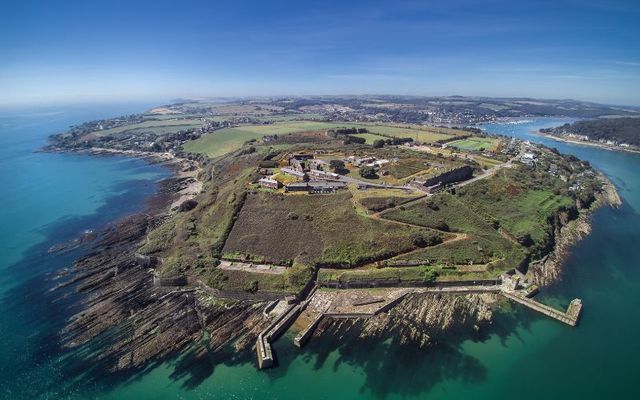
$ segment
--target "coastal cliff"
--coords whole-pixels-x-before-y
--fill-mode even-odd
[[[604,206],[618,207],[622,204],[622,200],[614,185],[605,176],[600,176],[604,183],[601,191],[596,194],[596,200],[591,204],[590,208],[582,211],[578,218],[556,228],[555,236],[556,238],[554,249],[541,260],[530,265],[528,272],[534,283],[541,287],[547,286],[556,282],[562,278],[563,270],[562,266],[571,253],[571,248],[590,233],[592,227],[591,223],[593,212]]]

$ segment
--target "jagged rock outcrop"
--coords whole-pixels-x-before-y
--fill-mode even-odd
[[[91,253],[77,261],[62,277],[64,281],[58,288],[71,287],[84,294],[82,311],[72,317],[67,327],[61,334],[63,343],[68,347],[93,346],[98,351],[87,355],[105,370],[112,371],[142,367],[151,361],[162,359],[199,341],[204,341],[207,348],[215,350],[231,344],[239,351],[247,350],[252,346],[258,333],[267,325],[260,311],[264,304],[259,301],[228,301],[216,300],[199,288],[189,287],[165,287],[154,285],[152,271],[136,252],[148,230],[154,223],[154,218],[148,214],[139,214],[127,217],[111,225],[101,232],[99,240]]]
[[[492,307],[499,301],[498,294],[488,294],[450,295],[432,294],[409,294],[400,303],[388,311],[366,319],[338,319],[326,318],[322,320],[315,332],[316,336],[327,334],[337,337],[355,333],[362,339],[382,339],[393,338],[402,344],[411,343],[421,346],[426,346],[437,341],[447,332],[454,330],[477,330],[480,326],[490,323],[493,314]]]

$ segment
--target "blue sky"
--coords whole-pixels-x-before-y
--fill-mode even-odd
[[[451,0],[437,1],[309,1],[183,1],[3,0],[0,4],[0,104],[37,102],[125,100],[166,100],[176,97],[323,94],[382,94],[524,96],[548,98],[571,98],[621,104],[640,104],[640,1],[574,0],[534,1]]]

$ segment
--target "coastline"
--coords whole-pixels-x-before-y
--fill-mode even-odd
[[[52,152],[83,154],[95,156],[123,156],[141,159],[152,164],[158,164],[168,168],[173,174],[172,178],[178,181],[183,181],[183,187],[175,192],[175,197],[170,206],[170,210],[174,211],[185,201],[192,199],[202,191],[203,185],[200,175],[203,170],[199,162],[185,158],[177,157],[173,154],[167,153],[148,152],[131,150],[118,150],[106,148],[93,147],[85,149],[71,149],[52,146],[39,151]]]
[[[541,287],[548,286],[561,280],[564,272],[563,266],[575,245],[591,233],[592,227],[592,218],[594,213],[599,209],[606,206],[617,208],[622,204],[622,200],[616,188],[610,180],[600,173],[600,178],[604,181],[603,191],[597,194],[596,200],[589,209],[582,211],[578,218],[564,225],[561,229],[556,231],[556,236],[554,249],[542,259],[536,262],[531,264],[528,273],[535,284]]]
[[[197,351],[203,358],[210,349],[216,350],[230,345],[239,353],[250,351],[257,336],[266,326],[261,311],[266,302],[255,299],[244,302],[213,300],[199,287],[190,286],[182,287],[160,286],[154,281],[153,270],[156,260],[136,254],[149,230],[164,221],[167,207],[174,211],[181,202],[196,196],[197,185],[181,185],[176,182],[195,179],[202,189],[202,182],[197,179],[203,169],[194,161],[175,157],[169,154],[92,148],[80,150],[56,149],[52,150],[100,155],[124,155],[166,165],[174,170],[174,177],[166,179],[165,199],[158,201],[147,213],[130,216],[116,222],[106,231],[88,256],[76,261],[72,270],[67,272],[64,286],[72,285],[77,291],[85,293],[84,310],[73,317],[62,335],[66,347],[86,346],[100,335],[111,335],[111,344],[100,351],[104,369],[111,372],[143,368],[151,362],[161,361],[194,345],[204,336],[213,334],[206,345]],[[416,294],[408,296],[388,312],[366,320],[323,319],[313,336],[326,334],[355,337],[359,339],[381,339],[393,334],[400,344],[413,343],[420,347],[436,343],[450,331],[462,332],[468,337],[491,325],[494,311],[501,309],[504,302],[496,294],[477,294],[446,296],[435,294]],[[535,282],[542,287],[560,279],[563,264],[572,247],[590,231],[590,218],[593,211],[606,204],[619,204],[620,200],[614,186],[603,175],[608,190],[590,208],[557,232],[555,249],[530,270]],[[112,329],[124,325],[128,334],[111,334]],[[153,332],[153,326],[163,326],[162,332]]]
[[[153,363],[165,361],[176,355],[193,357],[195,362],[212,350],[222,350],[231,345],[235,353],[229,360],[250,352],[257,336],[266,326],[261,311],[267,301],[256,299],[242,302],[222,299],[211,299],[206,291],[194,286],[179,287],[159,285],[155,278],[153,267],[158,263],[154,258],[140,255],[137,251],[144,242],[149,231],[164,222],[170,213],[179,212],[178,206],[184,201],[197,196],[203,183],[199,178],[202,169],[196,161],[155,153],[116,150],[96,148],[77,150],[48,148],[47,150],[95,155],[121,155],[140,158],[152,163],[163,164],[173,171],[173,175],[161,181],[157,192],[148,198],[144,209],[108,224],[97,231],[97,239],[90,245],[88,254],[74,261],[72,265],[59,271],[55,278],[59,283],[52,290],[62,293],[69,288],[80,294],[77,300],[79,311],[71,317],[59,336],[64,347],[79,350],[80,362],[90,364],[102,373],[113,374],[124,371],[141,372]]]
[[[605,150],[625,152],[629,153],[640,154],[640,149],[628,148],[617,146],[613,146],[605,144],[575,140],[560,137],[544,133],[539,130],[535,131],[531,131],[535,134],[539,136],[551,139],[556,141],[573,144],[594,147]]]

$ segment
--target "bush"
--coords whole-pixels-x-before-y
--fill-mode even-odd
[[[435,224],[434,227],[435,229],[443,231],[448,232],[450,231],[450,227],[448,225],[443,219],[439,219]]]
[[[180,212],[184,212],[189,211],[193,209],[198,205],[197,201],[193,199],[189,199],[181,203],[177,210]]]
[[[288,286],[295,289],[299,289],[305,286],[308,281],[312,279],[313,275],[312,267],[298,263],[294,263],[294,265],[285,272],[285,280]]]
[[[364,144],[366,143],[366,139],[362,137],[347,135],[344,140],[344,144],[349,144],[353,143],[358,144]]]
[[[348,172],[343,161],[339,160],[331,160],[329,164],[330,168],[336,173],[341,174]]]
[[[423,274],[423,278],[424,282],[434,282],[438,275],[436,271],[430,268],[426,267],[424,270]]]
[[[534,242],[530,234],[528,233],[523,233],[525,234],[521,234],[517,239],[518,243],[526,247],[528,247],[534,244]]]
[[[214,269],[209,276],[206,281],[207,286],[212,287],[210,288],[220,289],[224,286],[224,282],[229,278],[223,274],[222,271],[218,270],[219,269]]]
[[[376,148],[381,148],[385,145],[385,141],[381,139],[378,139],[373,142],[373,147]]]
[[[255,293],[259,290],[259,284],[258,280],[251,280],[253,281],[246,282],[244,286],[244,289],[246,292]]]
[[[359,168],[359,173],[363,178],[372,179],[376,178],[377,176],[374,168],[369,166],[363,166]]]
[[[413,233],[410,237],[414,246],[419,247],[424,247],[433,246],[442,243],[442,238],[438,235],[432,232],[427,232],[425,233]]]

